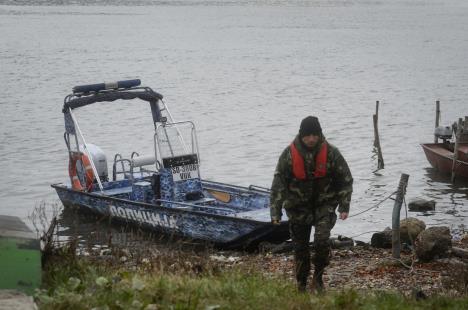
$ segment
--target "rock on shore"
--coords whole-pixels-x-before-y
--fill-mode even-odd
[[[425,230],[419,234],[415,241],[415,251],[418,258],[422,261],[429,261],[437,257],[441,257],[445,256],[452,244],[452,239],[449,228],[444,226],[438,227],[431,227]]]
[[[409,211],[417,212],[434,211],[436,202],[433,200],[416,199],[410,202],[409,201],[408,207]]]
[[[381,232],[374,233],[371,238],[371,246],[375,248],[391,248],[392,246],[392,229],[388,227],[383,231]]]
[[[424,222],[418,219],[414,218],[409,218],[401,220],[400,225],[400,239],[401,243],[413,244],[413,243],[416,239],[420,233],[426,229],[426,226]]]
[[[425,230],[426,226],[424,222],[418,219],[414,218],[408,218],[400,221],[400,243],[413,244],[413,242],[421,232]],[[374,233],[371,239],[371,246],[378,248],[392,248],[392,229],[388,227],[384,231],[380,232]]]

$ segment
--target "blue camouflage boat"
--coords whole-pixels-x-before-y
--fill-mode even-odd
[[[277,225],[270,224],[269,207],[269,190],[258,186],[243,187],[205,180],[200,177],[200,160],[195,125],[190,121],[175,122],[161,95],[150,88],[140,86],[140,80],[127,80],[114,83],[76,86],[71,94],[65,97],[63,108],[65,123],[64,137],[69,156],[69,170],[70,182],[56,184],[52,185],[65,207],[78,207],[109,217],[116,222],[134,224],[144,228],[210,242],[226,248],[251,247],[262,241],[281,242],[289,238],[288,226],[286,220]],[[112,165],[112,177],[108,173],[107,155],[97,146],[86,142],[74,114],[75,109],[101,102],[136,99],[148,102],[150,106],[154,125],[154,148],[149,155],[144,156],[135,151],[128,158],[115,153]]]

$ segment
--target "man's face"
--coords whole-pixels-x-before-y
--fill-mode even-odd
[[[320,137],[317,135],[310,134],[312,135],[308,135],[301,138],[302,142],[309,148],[311,148],[315,146],[319,140]]]

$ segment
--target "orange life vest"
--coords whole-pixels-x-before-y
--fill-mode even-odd
[[[293,142],[292,142],[290,146],[292,161],[293,174],[295,178],[302,181],[306,180],[306,173],[304,160],[300,153]],[[326,142],[323,142],[319,151],[316,157],[315,170],[312,175],[316,178],[324,177],[327,171],[326,167],[328,146]]]
[[[72,183],[72,188],[76,190],[83,191],[85,188],[87,191],[91,190],[93,184],[94,178],[94,174],[89,158],[85,154],[78,152],[74,152],[70,155],[69,170],[69,175],[71,179]],[[85,170],[85,186],[84,188],[77,174],[77,163],[79,159],[81,161]]]

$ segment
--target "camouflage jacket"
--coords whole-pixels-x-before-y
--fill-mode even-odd
[[[314,149],[310,150],[306,149],[298,136],[293,140],[296,147],[304,160],[306,175],[306,181],[301,181],[296,179],[293,174],[292,167],[292,160],[289,146],[283,151],[278,161],[273,180],[271,189],[270,204],[271,218],[274,220],[280,220],[282,215],[282,208],[285,209],[290,220],[294,217],[306,217],[322,206],[330,208],[334,211],[338,205],[338,212],[349,212],[349,208],[352,191],[352,185],[353,181],[351,173],[345,160],[339,151],[336,147],[328,143],[327,162],[326,166],[327,170],[325,177],[319,178],[314,178],[313,173],[315,170],[316,161],[315,159],[325,138],[322,138]]]

